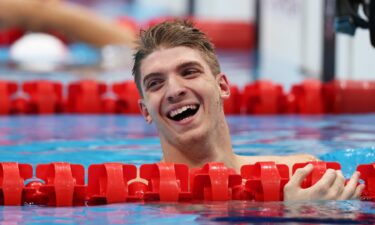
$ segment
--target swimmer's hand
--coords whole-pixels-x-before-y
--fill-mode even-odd
[[[304,167],[296,170],[295,174],[291,178],[289,182],[285,185],[284,190],[284,201],[299,200],[342,200],[359,199],[362,192],[364,188],[364,184],[357,185],[359,180],[360,172],[355,172],[352,176],[347,184],[345,186],[345,179],[341,171],[339,170],[328,169],[319,181],[312,186],[305,189],[301,188],[301,184],[304,179],[312,172],[313,168],[313,164],[309,164]]]

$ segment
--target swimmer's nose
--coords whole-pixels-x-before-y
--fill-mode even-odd
[[[172,103],[180,101],[186,94],[186,89],[182,83],[178,79],[174,78],[170,78],[169,80],[168,78],[168,86],[166,96],[168,102]]]

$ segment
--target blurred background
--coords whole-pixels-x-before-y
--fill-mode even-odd
[[[220,51],[220,47],[224,50],[239,50],[250,54],[259,53],[258,58],[254,61],[253,57],[249,56],[249,66],[253,69],[246,75],[239,65],[233,65],[239,67],[238,74],[230,68],[231,76],[238,76],[241,84],[245,76],[249,80],[260,78],[272,79],[278,82],[285,82],[286,76],[292,80],[298,80],[300,76],[324,79],[340,78],[349,79],[374,79],[375,66],[372,62],[375,57],[375,52],[369,41],[369,30],[358,28],[354,36],[338,33],[334,34],[335,40],[330,42],[325,50],[325,35],[334,31],[334,27],[324,28],[325,20],[330,19],[326,11],[331,7],[335,7],[335,1],[319,0],[314,1],[292,0],[234,0],[230,1],[222,0],[156,0],[152,1],[142,0],[70,0],[69,2],[86,7],[103,16],[115,21],[125,18],[134,23],[135,29],[146,26],[152,20],[165,17],[181,17],[192,16],[204,23],[209,21],[215,26],[209,26],[209,32],[213,33],[213,39],[223,43],[216,44]],[[330,65],[324,65],[324,60],[329,61]],[[231,24],[234,28],[233,34],[230,32]],[[325,52],[333,50],[333,54]],[[225,58],[232,55],[224,54]],[[86,53],[85,58],[91,58]],[[240,39],[241,35],[248,36]],[[327,59],[327,53],[331,58]],[[242,60],[244,64],[247,60]]]
[[[138,34],[140,29],[144,29],[159,21],[175,18],[192,18],[199,28],[206,32],[216,46],[223,72],[227,74],[231,83],[242,89],[246,85],[257,80],[269,80],[282,86],[288,92],[294,85],[308,79],[314,79],[323,82],[337,80],[372,81],[359,84],[361,90],[367,89],[370,84],[375,91],[375,62],[375,49],[371,44],[375,37],[370,31],[374,25],[375,13],[369,14],[375,5],[372,1],[358,0],[317,0],[313,1],[293,0],[158,0],[151,1],[144,0],[29,0],[42,2],[47,5],[54,3],[66,3],[81,7],[128,32]],[[131,72],[133,51],[129,43],[111,43],[98,45],[77,39],[70,39],[68,29],[39,29],[37,34],[34,29],[29,30],[15,26],[8,26],[0,19],[0,80],[15,82],[20,86],[25,82],[39,80],[57,81],[65,86],[84,79],[92,79],[108,85],[118,82],[132,80]],[[102,37],[105,33],[95,32],[90,37]],[[0,18],[10,10],[4,9],[0,14]],[[338,83],[340,89],[347,83]],[[105,93],[110,97],[114,94],[110,91]],[[12,0],[0,0],[0,4],[7,2]],[[44,23],[52,22],[47,18]],[[79,26],[73,22],[72,27]],[[354,82],[353,87],[358,85]]]

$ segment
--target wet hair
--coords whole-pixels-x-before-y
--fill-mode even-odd
[[[142,60],[155,51],[164,48],[170,48],[182,46],[198,50],[208,64],[211,71],[215,76],[220,73],[220,68],[214,46],[204,33],[195,27],[191,21],[185,20],[177,20],[173,21],[166,21],[155,25],[146,30],[141,30],[134,56],[133,55],[134,63],[132,73],[137,86],[138,90],[142,97],[143,97],[141,86],[141,79],[140,69]]]

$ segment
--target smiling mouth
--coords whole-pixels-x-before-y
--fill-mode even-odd
[[[199,105],[197,104],[195,105],[187,105],[177,109],[170,111],[167,116],[170,119],[174,121],[180,121],[193,116],[196,114],[199,109]]]

